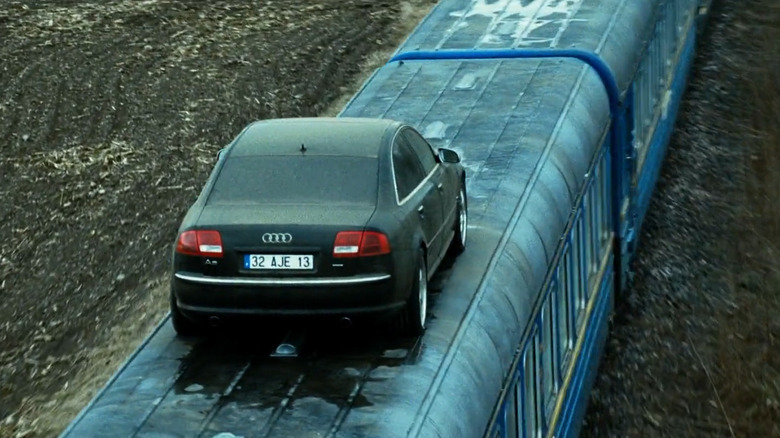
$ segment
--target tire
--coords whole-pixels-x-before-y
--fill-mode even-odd
[[[408,300],[403,310],[399,313],[397,321],[397,329],[399,334],[407,336],[419,336],[423,334],[425,330],[425,321],[427,317],[428,286],[427,273],[427,268],[424,253],[422,249],[418,250],[417,265],[415,272],[415,276]]]
[[[178,307],[175,295],[171,287],[170,300],[170,312],[172,324],[174,329],[179,336],[187,337],[196,336],[204,336],[207,332],[207,328],[204,324],[199,324],[189,319],[184,315],[183,315]]]
[[[454,235],[449,248],[450,255],[457,255],[461,253],[466,249],[468,220],[468,210],[465,186],[462,185],[457,200],[457,204],[456,219],[454,225]]]

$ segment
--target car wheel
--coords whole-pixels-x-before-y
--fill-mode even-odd
[[[421,248],[418,253],[417,267],[413,281],[411,292],[405,307],[398,316],[398,328],[400,333],[404,335],[415,336],[421,335],[425,330],[425,323],[427,316],[428,284],[427,275],[427,268],[423,250]]]
[[[456,255],[461,253],[465,250],[466,245],[468,222],[468,208],[465,187],[461,187],[457,200],[457,205],[456,218],[454,226],[454,236],[450,245],[450,250],[451,254]]]
[[[195,322],[183,315],[178,307],[173,289],[171,290],[170,297],[170,314],[173,327],[177,334],[181,336],[195,336],[204,335],[207,333],[206,326]]]

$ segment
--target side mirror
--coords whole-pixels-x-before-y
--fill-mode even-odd
[[[453,150],[445,148],[438,148],[438,156],[441,162],[448,163],[460,163],[460,158],[458,153]]]
[[[220,149],[217,153],[217,161],[218,161],[223,158],[223,157],[227,151],[228,147],[227,147]]]

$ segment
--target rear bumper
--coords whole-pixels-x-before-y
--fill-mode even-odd
[[[403,293],[398,293],[396,283],[390,274],[373,274],[349,277],[319,278],[286,278],[282,277],[254,278],[241,277],[225,278],[209,277],[194,273],[178,272],[173,277],[173,293],[180,311],[189,317],[195,319],[208,316],[270,315],[287,316],[326,315],[352,315],[391,312],[404,306],[406,301]]]

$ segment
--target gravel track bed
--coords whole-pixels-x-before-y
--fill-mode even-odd
[[[756,301],[745,299],[765,287],[766,270],[745,260],[745,254],[762,252],[767,243],[758,241],[749,228],[754,206],[747,195],[752,162],[756,160],[762,132],[756,130],[752,119],[756,96],[750,82],[769,68],[778,67],[780,52],[766,53],[766,45],[756,44],[763,37],[760,21],[780,23],[780,9],[769,1],[717,1],[706,32],[699,42],[698,54],[672,143],[642,233],[634,288],[620,300],[582,434],[586,436],[780,436],[779,387],[767,398],[748,381],[770,384],[764,376],[741,372],[740,356],[750,351],[758,361],[746,361],[762,370],[780,370],[780,355],[767,351],[769,341],[780,336],[780,319],[767,315],[766,339],[751,346],[740,333],[761,310]],[[758,98],[780,99],[769,91]]]

